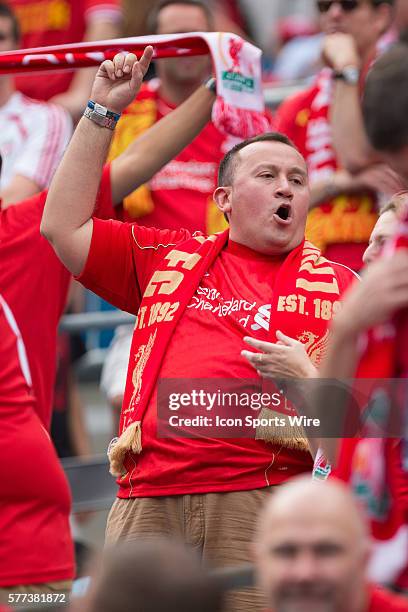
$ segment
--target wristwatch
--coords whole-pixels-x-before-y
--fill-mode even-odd
[[[333,79],[340,79],[351,85],[356,85],[359,83],[360,73],[360,69],[355,66],[350,65],[345,67],[340,71],[333,71]]]
[[[84,112],[84,116],[97,124],[101,127],[104,127],[113,130],[115,127],[121,115],[118,113],[116,113],[97,103],[92,100],[89,100]]]

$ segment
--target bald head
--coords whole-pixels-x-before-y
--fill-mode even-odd
[[[259,520],[258,539],[262,537],[266,530],[275,529],[282,523],[288,523],[307,524],[311,526],[316,524],[320,525],[324,523],[336,525],[337,529],[350,536],[354,542],[363,541],[368,537],[367,526],[351,492],[348,487],[341,482],[333,480],[324,482],[312,480],[309,475],[292,479],[272,496],[262,512]]]
[[[258,581],[269,597],[274,612],[308,611],[319,612],[339,612],[346,609],[350,612],[360,612],[364,606],[365,588],[365,570],[368,559],[369,541],[367,527],[352,495],[345,485],[334,480],[325,482],[314,481],[308,476],[294,479],[277,490],[264,509],[259,519],[255,547]]]

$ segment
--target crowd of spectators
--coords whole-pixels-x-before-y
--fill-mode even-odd
[[[105,554],[91,562],[88,593],[70,603],[73,612],[188,610],[381,612],[408,610],[408,467],[406,438],[402,435],[311,436],[303,429],[258,428],[253,438],[230,436],[160,437],[156,379],[256,379],[264,385],[280,379],[406,379],[407,310],[408,136],[408,0],[158,0],[154,4],[116,0],[12,0],[0,3],[0,51],[133,36],[218,31],[230,31],[262,47],[265,88],[297,86],[279,105],[266,111],[270,132],[247,140],[222,132],[210,117],[217,91],[209,55],[153,60],[148,46],[142,58],[122,54],[96,68],[0,76],[0,200],[0,608],[22,602],[15,595],[39,596],[26,603],[45,603],[47,593],[69,597],[76,576],[69,489],[58,457],[91,453],[73,361],[86,351],[86,338],[57,334],[63,312],[82,312],[88,292],[136,316],[136,325],[118,327],[103,360],[100,386],[112,411],[111,472],[118,478],[119,492],[108,519]],[[220,570],[254,563],[254,587],[226,591]],[[347,408],[310,383],[313,416]],[[89,98],[108,109],[115,131],[94,124],[95,112],[82,117]],[[400,400],[406,423],[406,390]],[[278,414],[262,410],[263,417]]]

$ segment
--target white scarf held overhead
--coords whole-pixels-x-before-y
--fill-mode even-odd
[[[111,59],[120,51],[136,53],[139,57],[145,46],[152,45],[154,49],[154,58],[177,57],[211,54],[217,83],[217,100],[213,107],[213,123],[221,130],[242,138],[247,138],[269,130],[270,126],[268,118],[264,115],[264,104],[261,77],[261,50],[232,33],[219,33],[195,32],[195,33],[124,38],[98,42],[78,43],[12,51],[0,54],[0,74],[16,73],[20,74],[36,71],[72,69],[82,67],[97,66],[106,59]]]

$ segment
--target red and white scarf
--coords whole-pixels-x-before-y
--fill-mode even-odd
[[[77,43],[11,51],[0,54],[0,74],[20,74],[37,71],[63,70],[100,65],[105,59],[111,59],[119,52],[133,52],[139,56],[148,44],[154,47],[154,59],[173,57],[182,57],[211,54],[217,82],[217,100],[213,108],[213,123],[221,130],[242,138],[250,137],[269,130],[269,123],[264,114],[264,106],[261,76],[261,50],[233,33],[218,33],[196,32],[196,33],[134,37],[103,41]]]

